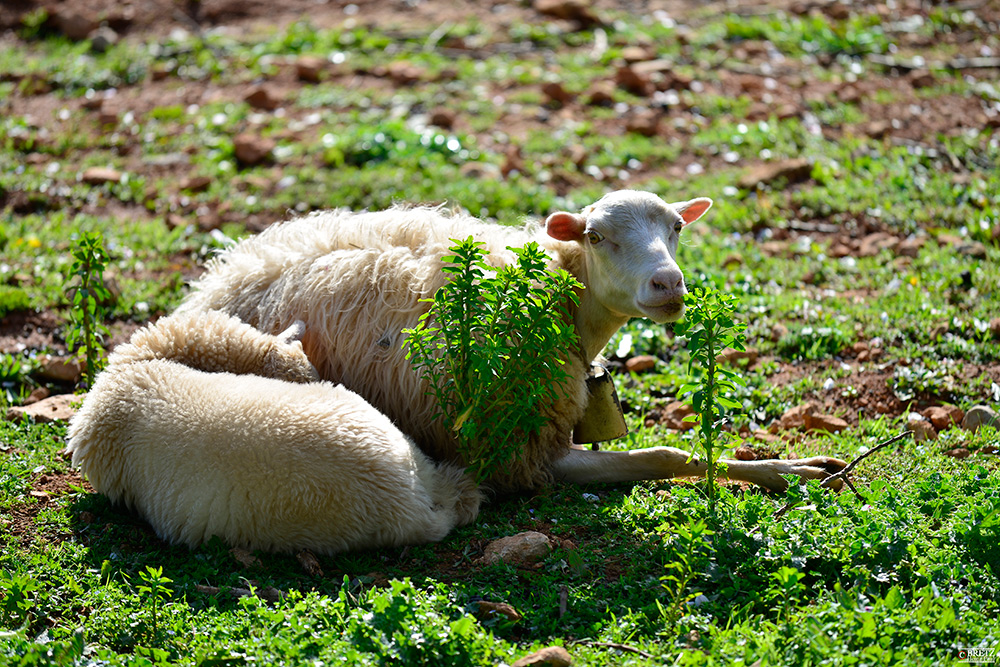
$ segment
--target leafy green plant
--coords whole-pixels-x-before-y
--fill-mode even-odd
[[[145,570],[139,572],[139,577],[142,583],[136,587],[137,592],[148,602],[151,610],[151,629],[153,638],[157,637],[158,621],[158,612],[166,601],[172,596],[172,591],[166,584],[172,583],[172,579],[164,576],[162,567],[146,566]]]
[[[692,518],[689,523],[677,525],[664,524],[659,530],[671,534],[675,551],[672,561],[665,563],[666,574],[660,578],[662,587],[667,591],[668,599],[666,606],[656,602],[667,627],[673,627],[684,613],[686,605],[698,597],[699,592],[690,590],[691,583],[696,579],[704,564],[696,562],[709,543],[708,539],[713,533],[702,519]]]
[[[714,507],[716,491],[717,461],[720,449],[719,442],[723,436],[724,409],[742,409],[743,405],[724,394],[737,392],[737,386],[745,386],[745,380],[734,370],[720,366],[716,359],[726,347],[745,350],[745,323],[734,322],[733,314],[737,301],[736,296],[723,294],[711,288],[697,288],[685,296],[686,310],[685,319],[675,325],[675,332],[686,337],[690,353],[689,374],[695,376],[695,365],[699,367],[700,381],[685,384],[678,391],[678,395],[690,394],[690,402],[696,414],[687,417],[686,421],[699,421],[701,440],[708,463],[707,481],[710,503]]]
[[[430,300],[431,306],[415,329],[406,330],[407,358],[428,382],[439,407],[438,417],[457,434],[460,455],[480,482],[513,458],[526,437],[537,432],[544,422],[538,407],[562,397],[561,384],[567,376],[562,356],[579,343],[568,314],[568,303],[577,303],[576,289],[583,287],[566,270],[547,270],[547,254],[533,242],[515,251],[517,262],[497,270],[485,263],[484,244],[470,237],[449,248],[455,254],[444,257],[450,280]]]
[[[34,606],[32,593],[39,589],[39,583],[27,574],[14,574],[4,569],[0,569],[0,616],[4,624],[19,625],[25,622],[29,617]]]
[[[77,277],[72,290],[71,326],[67,327],[66,344],[70,350],[77,349],[77,353],[87,360],[86,383],[90,385],[103,365],[103,353],[100,343],[108,331],[103,322],[103,303],[109,301],[111,296],[103,281],[103,272],[110,258],[104,247],[102,237],[95,233],[83,233],[72,250],[73,264],[70,272]]]

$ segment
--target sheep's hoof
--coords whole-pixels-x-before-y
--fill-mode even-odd
[[[845,469],[848,464],[844,461],[835,458],[823,456],[818,456],[805,459],[800,459],[792,462],[796,469],[795,471],[803,480],[816,479],[823,481]],[[840,479],[830,480],[828,487],[838,492],[842,487],[844,482]]]

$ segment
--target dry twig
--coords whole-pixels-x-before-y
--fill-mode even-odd
[[[573,641],[573,645],[579,645],[600,648],[607,648],[619,650],[625,652],[633,653],[645,658],[653,658],[653,655],[635,647],[625,644],[610,642],[600,642],[585,640]]]
[[[848,476],[861,461],[878,451],[912,434],[912,431],[904,431],[879,444],[860,455],[853,460],[842,470],[825,478],[821,483],[822,487],[829,488],[835,484],[838,480],[842,481],[863,502],[868,502],[853,484]],[[779,518],[789,511],[796,504],[795,501],[791,501],[775,512],[773,518]]]

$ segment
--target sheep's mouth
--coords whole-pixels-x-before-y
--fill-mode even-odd
[[[648,318],[658,323],[670,322],[679,320],[683,316],[684,308],[684,302],[682,297],[678,299],[673,299],[657,304],[639,304],[641,308]]]

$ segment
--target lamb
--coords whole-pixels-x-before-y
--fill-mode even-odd
[[[515,260],[510,249],[534,240],[550,254],[552,265],[564,268],[585,285],[572,317],[581,345],[564,353],[570,375],[565,398],[544,408],[547,426],[524,444],[516,463],[489,477],[486,485],[497,493],[543,487],[557,479],[574,483],[621,482],[705,475],[707,464],[685,451],[667,446],[629,451],[596,451],[571,444],[571,433],[586,409],[585,374],[613,335],[632,316],[660,323],[675,321],[683,315],[684,277],[675,260],[681,230],[707,212],[713,201],[702,197],[671,204],[651,193],[625,190],[609,193],[580,213],[554,212],[541,227],[507,228],[436,208],[398,206],[379,212],[328,211],[277,224],[229,249],[209,262],[206,273],[178,309],[181,314],[218,310],[235,316],[266,332],[279,332],[301,319],[307,327],[301,343],[323,379],[344,384],[385,415],[434,460],[462,464],[453,435],[433,416],[435,407],[426,385],[405,360],[402,331],[414,327],[429,306],[425,301],[445,282],[441,259],[455,239],[472,236],[486,244],[490,262],[497,266]],[[724,461],[726,476],[781,491],[787,486],[783,473],[819,480],[845,467],[845,462],[825,456],[799,460]]]
[[[164,540],[193,547],[217,535],[230,545],[270,551],[310,550],[323,555],[354,549],[440,541],[453,527],[473,521],[479,509],[481,493],[462,468],[447,463],[435,464],[384,416],[353,392],[320,380],[297,339],[304,330],[300,321],[277,336],[265,334],[221,312],[174,315],[136,333],[129,343],[117,347],[69,426],[68,452],[97,491],[140,512]]]

